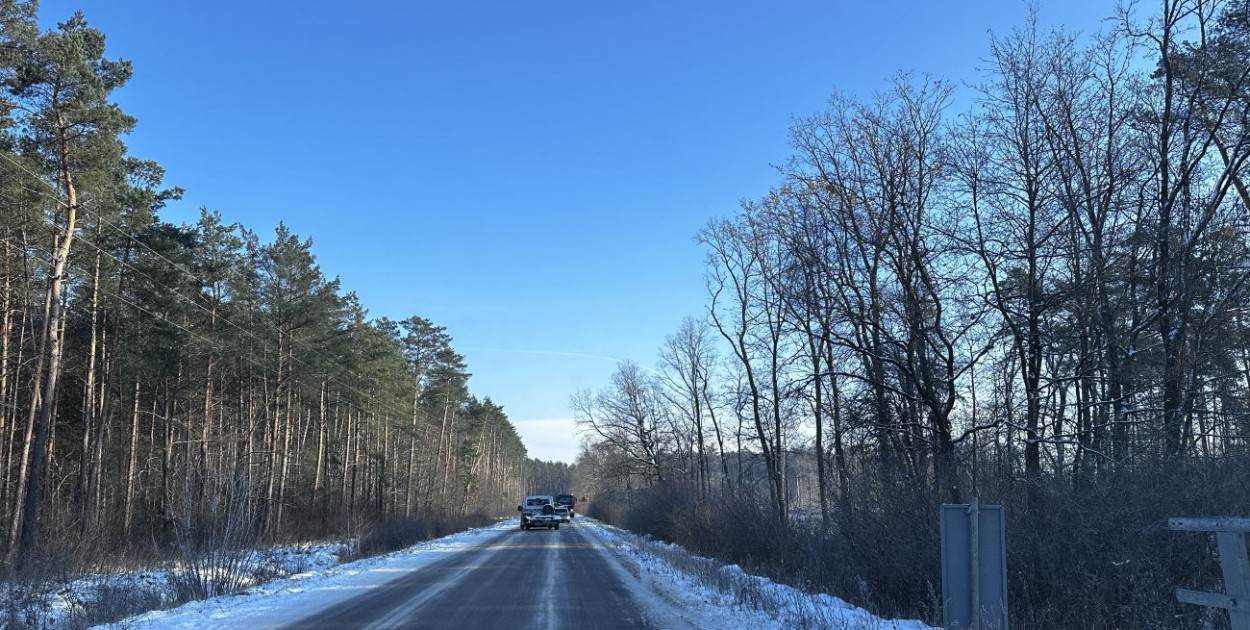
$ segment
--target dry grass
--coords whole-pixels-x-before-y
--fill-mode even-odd
[[[645,535],[640,536],[624,530],[616,530],[614,534],[629,541],[622,548],[661,563],[702,587],[711,589],[725,597],[730,605],[758,611],[777,620],[782,628],[798,630],[883,630],[890,627],[889,623],[826,595],[806,593],[798,589],[777,585],[766,579],[746,573],[734,565],[727,566],[715,560],[697,555],[677,545],[661,542]],[[636,577],[644,574],[643,560],[628,553],[623,553],[626,569]]]
[[[1226,618],[1196,606],[1177,604],[1174,589],[1222,590],[1212,536],[1168,531],[1165,520],[1171,516],[1250,515],[1250,460],[1231,458],[1119,471],[1078,489],[1069,480],[1044,478],[1031,485],[1017,479],[997,479],[982,472],[979,495],[983,502],[1006,506],[1010,618],[1012,628],[1059,630],[1117,630],[1121,628],[1166,628],[1170,630],[1219,630],[1228,626]],[[623,496],[600,495],[593,506],[599,518],[640,534],[678,544],[705,559],[688,559],[656,542],[647,549],[748,606],[767,611],[785,606],[762,597],[751,580],[718,574],[719,563],[740,565],[744,570],[810,593],[833,593],[884,618],[921,619],[935,626],[940,623],[941,546],[937,519],[942,499],[920,482],[886,481],[864,478],[849,501],[835,502],[828,527],[817,514],[796,515],[785,529],[777,526],[763,499],[744,493],[702,497],[687,487],[666,485]],[[809,622],[796,617],[796,627]]]

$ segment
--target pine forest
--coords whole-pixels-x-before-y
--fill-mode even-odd
[[[48,556],[73,557],[80,568],[117,563],[121,550],[241,548],[261,542],[357,534],[370,522],[415,515],[451,518],[502,511],[515,500],[527,451],[500,406],[467,391],[469,371],[445,328],[421,317],[371,319],[355,295],[320,270],[311,241],[280,225],[269,235],[225,221],[207,208],[194,226],[162,222],[159,211],[182,192],[165,184],[159,163],[129,154],[124,139],[136,123],[112,98],[131,78],[131,64],[106,56],[105,37],[79,14],[43,33],[35,26],[35,3],[0,1],[0,244],[0,524],[0,549],[11,568]]]

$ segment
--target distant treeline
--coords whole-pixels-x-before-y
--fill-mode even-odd
[[[55,29],[40,32],[33,2],[0,0],[0,525],[0,553],[9,569],[35,558],[116,561],[128,549],[236,547],[252,540],[354,534],[378,519],[409,515],[454,517],[472,512],[503,513],[519,493],[525,449],[501,407],[467,392],[467,369],[445,329],[421,317],[370,320],[358,299],[319,269],[310,243],[280,225],[270,240],[205,210],[197,224],[178,226],[161,221],[158,211],[182,192],[165,186],[160,165],[130,155],[122,139],[137,122],[110,99],[131,77],[131,64],[106,57],[104,36],[77,13]]]
[[[523,492],[529,494],[547,494],[554,495],[559,494],[574,493],[578,490],[574,486],[574,466],[562,462],[528,459],[525,464],[523,477],[524,481]]]
[[[1163,518],[1186,514],[1241,514],[1249,508],[1250,317],[1250,4],[1243,0],[1164,0],[1089,26],[1095,35],[1043,29],[1036,18],[1012,32],[992,35],[970,111],[951,111],[955,85],[934,78],[903,75],[872,99],[836,94],[823,111],[792,121],[791,154],[775,187],[728,218],[712,219],[697,236],[707,251],[707,309],[663,342],[657,374],[626,364],[604,389],[576,395],[573,404],[594,441],[578,462],[578,474],[604,514],[629,523],[631,506],[646,500],[637,527],[891,612],[940,620],[937,505],[976,497],[1007,505],[1013,625],[1050,628],[1204,627],[1207,612],[1176,603],[1172,589],[1219,581],[1203,538],[1168,533]]]

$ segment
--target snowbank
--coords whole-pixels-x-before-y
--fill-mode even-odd
[[[245,593],[189,603],[170,610],[152,612],[125,620],[125,628],[137,630],[176,630],[206,628],[218,630],[250,630],[281,625],[337,604],[463,549],[485,542],[505,530],[515,529],[515,519],[488,527],[469,530],[416,545],[400,551],[318,570],[313,570],[251,588]],[[104,625],[95,630],[102,630],[116,626]]]
[[[918,621],[882,619],[830,595],[806,593],[693,554],[680,547],[643,537],[579,516],[575,528],[599,543],[614,560],[613,568],[648,609],[667,608],[678,626],[732,629],[748,627],[769,630],[936,630]],[[186,630],[198,628],[245,630],[279,626],[333,606],[453,554],[483,545],[517,526],[513,518],[489,527],[470,530],[385,555],[337,565],[341,545],[303,545],[273,549],[253,559],[259,581],[267,568],[275,575],[295,575],[251,586],[245,593],[184,604],[172,609],[144,613],[116,624],[96,627],[133,630]],[[57,592],[34,627],[55,629],[68,627],[61,622],[76,615],[75,624],[91,618],[87,609],[122,592],[132,599],[147,592],[151,600],[132,603],[155,608],[169,604],[170,575],[158,571],[82,578]]]
[[[170,570],[147,570],[80,576],[66,582],[60,579],[51,579],[36,583],[0,584],[0,606],[4,607],[0,619],[0,630],[6,630],[7,626],[45,630],[62,630],[82,627],[151,610],[169,607],[177,602],[177,572]],[[308,543],[268,548],[247,554],[239,564],[238,583],[249,586],[303,573],[319,571],[338,564],[345,545],[338,543]]]
[[[916,620],[885,620],[828,594],[808,594],[798,589],[745,573],[740,567],[723,565],[713,560],[694,555],[677,545],[655,541],[587,518],[578,518],[578,527],[590,532],[615,554],[637,578],[690,617],[696,618],[700,628],[758,628],[762,630],[939,630]]]

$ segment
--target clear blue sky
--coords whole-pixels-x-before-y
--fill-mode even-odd
[[[663,337],[704,308],[703,254],[691,238],[709,218],[734,212],[740,199],[759,196],[778,180],[772,165],[786,161],[788,119],[818,111],[834,90],[865,96],[883,88],[900,68],[959,81],[975,81],[990,31],[1005,32],[1027,15],[1023,0],[763,1],[478,2],[384,0],[366,3],[274,0],[187,2],[164,0],[43,0],[40,15],[48,27],[78,8],[108,36],[108,55],[132,60],[136,76],[117,99],[140,123],[129,142],[133,154],[165,165],[168,183],[186,187],[186,197],[163,215],[172,222],[194,221],[203,205],[266,235],[280,221],[312,239],[323,270],[357,293],[373,316],[423,315],[448,328],[474,374],[470,389],[503,404],[535,456],[572,461],[576,452],[567,399],[573,391],[604,385],[615,365],[589,355],[652,363]],[[1113,11],[1113,0],[1053,1],[1042,4],[1042,22],[1091,32]]]

